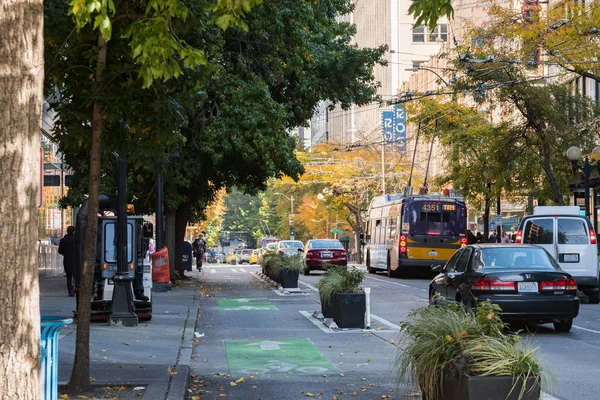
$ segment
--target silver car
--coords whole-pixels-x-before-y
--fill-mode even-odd
[[[276,253],[283,254],[291,256],[292,255],[297,255],[302,254],[304,250],[304,246],[302,242],[297,240],[282,240],[277,243]]]

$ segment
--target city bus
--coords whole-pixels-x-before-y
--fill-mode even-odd
[[[389,276],[403,276],[410,270],[424,270],[429,271],[432,265],[444,265],[457,249],[467,244],[466,230],[467,226],[467,215],[465,202],[462,198],[439,195],[389,195],[373,197],[368,210],[366,233],[365,259],[368,272],[386,271]]]

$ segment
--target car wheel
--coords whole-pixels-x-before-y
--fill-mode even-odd
[[[308,276],[310,273],[310,269],[308,268],[304,268],[303,270],[303,274],[306,276]]]
[[[437,303],[434,297],[434,292],[433,288],[430,288],[429,293],[429,305],[436,305]]]
[[[588,295],[589,303],[592,304],[599,304],[600,302],[600,291],[598,290],[594,291],[593,291],[586,293]]]
[[[554,322],[553,324],[556,331],[561,332],[568,332],[571,330],[573,322],[573,318],[560,322]]]

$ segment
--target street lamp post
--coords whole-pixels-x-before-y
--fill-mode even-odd
[[[582,156],[582,152],[580,148],[576,146],[571,146],[566,153],[567,158],[571,161],[573,173],[577,172],[578,170],[583,172],[584,178],[584,194],[585,214],[587,218],[591,215],[590,210],[589,198],[590,194],[590,174],[593,167],[599,168],[597,160],[591,164],[589,158],[586,154],[583,159],[583,164],[578,164],[578,162]],[[591,155],[600,156],[600,146],[596,146],[592,151]]]
[[[406,71],[417,72],[420,70],[424,70],[432,73],[438,77],[446,86],[451,86],[440,74],[433,70],[428,68],[419,66],[420,67],[415,66],[414,67],[405,69]]]
[[[289,197],[283,193],[277,192],[274,193],[274,194],[283,196],[290,201],[290,212],[288,220],[288,224],[290,229],[290,239],[294,241],[294,233],[292,229],[294,213],[294,198],[292,194],[291,197]]]

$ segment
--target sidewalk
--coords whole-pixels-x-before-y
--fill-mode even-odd
[[[153,317],[151,321],[143,321],[133,328],[109,326],[105,323],[92,323],[90,329],[90,373],[93,385],[100,387],[113,386],[118,399],[140,398],[146,400],[167,399],[180,400],[184,398],[189,376],[194,328],[199,306],[199,288],[198,273],[186,273],[191,279],[182,282],[170,292],[153,294]],[[67,296],[66,284],[63,276],[56,277],[40,277],[40,313],[44,316],[55,316],[72,317],[76,299]],[[71,375],[75,350],[76,324],[62,328],[59,337],[59,385],[66,385]],[[135,387],[144,387],[134,392]]]

